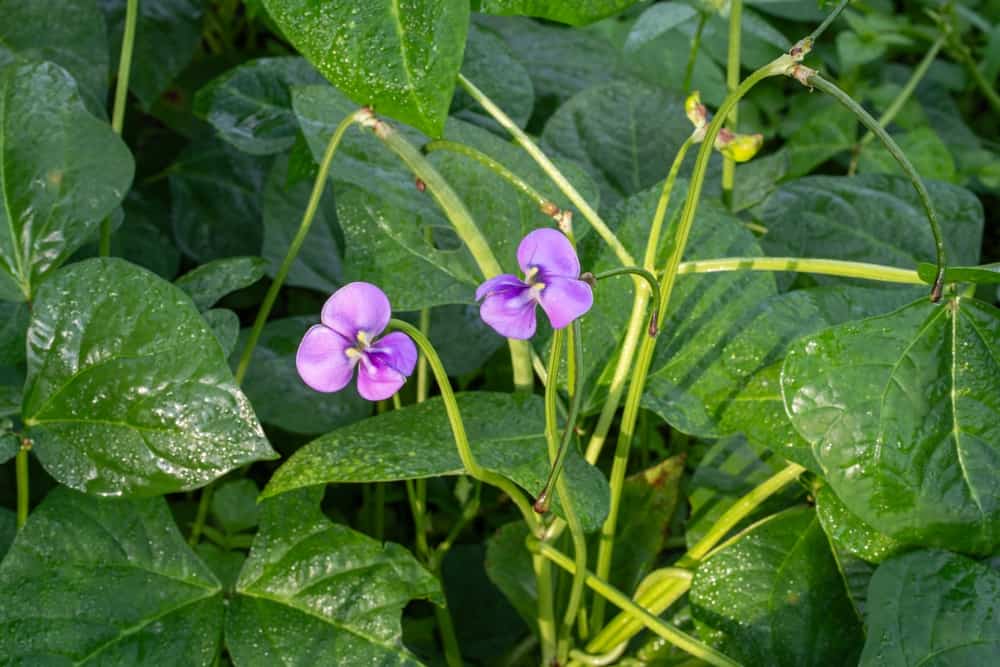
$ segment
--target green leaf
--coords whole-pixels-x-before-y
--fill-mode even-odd
[[[227,309],[219,308],[204,311],[202,315],[219,344],[225,357],[229,357],[234,349],[240,333],[240,323],[238,315],[234,311]]]
[[[944,283],[970,282],[976,284],[995,284],[1000,283],[1000,263],[993,263],[983,265],[966,267],[958,266],[949,266],[945,268]],[[931,263],[921,262],[917,268],[918,276],[929,285],[933,284],[937,276],[937,266]]]
[[[204,311],[211,307],[225,295],[252,285],[264,276],[266,261],[258,257],[230,257],[209,262],[198,267],[177,279],[174,284],[188,294],[198,309]]]
[[[994,665],[1000,657],[1000,620],[996,608],[1000,593],[1000,577],[995,570],[962,556],[940,551],[918,551],[887,561],[877,569],[869,587],[868,608],[869,628],[860,663],[863,667],[900,667],[908,665]]]
[[[1000,333],[1000,311],[973,299],[952,297],[937,305],[922,299],[891,314],[831,328],[796,341],[786,357],[781,380],[786,409],[797,430],[809,441],[831,487],[849,510],[878,531],[904,542],[983,554],[992,552],[1000,542],[1000,490],[994,482],[1000,471],[998,451],[1000,401],[998,337]]]
[[[216,128],[221,138],[245,152],[257,155],[264,155],[282,152],[292,147],[299,130],[292,106],[291,89],[293,85],[319,84],[324,80],[307,61],[299,57],[259,58],[247,62],[227,72],[199,90],[194,102],[194,112],[205,119]]]
[[[220,647],[223,607],[220,583],[184,542],[163,499],[128,500],[96,498],[58,487],[34,511],[0,567],[0,591],[5,603],[0,609],[0,655],[17,664],[130,665],[139,664],[210,664]]]
[[[275,160],[268,176],[262,195],[263,225],[263,244],[262,255],[268,260],[267,275],[275,277],[300,226],[313,186],[309,181],[291,182],[291,159],[280,155]],[[307,236],[286,277],[286,285],[306,287],[330,294],[344,284],[342,264],[344,243],[343,233],[338,223],[332,184],[328,183],[321,198]]]
[[[464,470],[459,458],[441,398],[434,398],[423,403],[386,413],[328,433],[298,450],[276,472],[262,494],[266,498],[304,487],[328,483],[392,481],[461,474]],[[480,465],[511,479],[532,495],[542,490],[550,466],[544,436],[543,404],[540,397],[481,392],[458,394],[458,402],[473,453]],[[575,449],[570,452],[564,474],[574,495],[575,507],[586,530],[595,530],[601,525],[608,510],[607,482],[598,470],[584,461]],[[555,498],[554,511],[561,511]]]
[[[169,171],[169,182],[172,201],[172,220],[175,236],[182,251],[200,263],[225,257],[260,254],[262,239],[259,193],[262,189],[268,163],[265,159],[244,153],[218,139],[204,139],[194,142],[183,152]]]
[[[15,513],[5,508],[0,508],[0,563],[7,553],[17,534],[16,519]]]
[[[906,549],[905,545],[877,531],[854,515],[847,509],[829,486],[824,485],[816,494],[816,510],[822,526],[833,544],[851,554],[868,562],[878,563]]]
[[[634,51],[663,34],[697,17],[699,13],[692,7],[684,4],[666,3],[658,3],[650,6],[642,13],[633,25],[629,33],[624,47],[626,52]]]
[[[211,501],[211,513],[213,517],[223,529],[229,533],[238,533],[257,526],[259,514],[257,500],[259,491],[255,482],[249,479],[238,479],[224,482],[214,491]]]
[[[107,49],[107,34],[103,18],[94,0],[66,0],[59,3],[57,14],[53,7],[39,2],[24,2],[20,0],[0,0],[0,14],[4,19],[0,27],[0,67],[15,61],[48,61],[66,70],[75,81],[88,108],[96,113],[103,113],[109,78],[109,55]]]
[[[0,162],[3,166],[0,217],[0,299],[16,301],[31,297],[40,282],[96,233],[102,219],[117,207],[131,183],[134,166],[129,150],[108,125],[87,113],[71,77],[55,65],[46,63],[31,65],[11,65],[0,69]]]
[[[867,38],[849,30],[845,30],[837,35],[836,40],[837,54],[843,71],[848,71],[876,60],[884,56],[888,47],[886,43],[877,39]]]
[[[809,665],[823,666],[856,664],[863,633],[861,624],[849,599],[828,542],[813,511],[798,507],[765,519],[704,562],[695,573],[690,592],[692,612],[702,637],[730,656],[745,664],[803,667]]]
[[[819,166],[841,153],[852,149],[857,139],[857,120],[851,112],[840,105],[832,105],[821,98],[808,98],[802,102],[809,110],[803,110],[804,120],[789,137],[783,152],[787,157],[787,168],[782,178],[789,179],[805,176]],[[898,173],[898,166],[890,173]]]
[[[563,0],[482,0],[480,10],[485,13],[499,15],[521,15],[547,19],[575,26],[582,26],[616,14],[638,2],[638,0],[578,0],[570,2]]]
[[[201,37],[201,25],[205,4],[199,0],[157,0],[139,2],[132,65],[129,80],[129,88],[139,101],[143,109],[149,111],[160,96],[191,61],[197,50]],[[112,47],[112,62],[118,63],[124,29],[126,0],[98,0],[106,16],[109,29],[109,40]]]
[[[525,127],[531,115],[535,99],[532,81],[527,71],[499,36],[473,23],[470,27],[461,73],[472,81],[520,127]],[[498,123],[482,109],[464,89],[459,86],[452,101],[450,112],[452,116],[498,132],[504,132]]]
[[[549,149],[582,165],[600,185],[602,201],[609,205],[649,187],[663,179],[677,150],[691,133],[691,125],[685,115],[680,97],[639,82],[614,81],[590,88],[573,97],[548,120],[541,139]],[[647,122],[654,111],[659,121]]]
[[[917,171],[923,178],[949,182],[958,182],[956,166],[948,147],[933,129],[921,127],[894,137],[900,148],[910,160]],[[858,165],[858,173],[880,173],[895,174],[899,173],[899,164],[881,143],[873,142],[861,153]]]
[[[485,565],[488,577],[503,594],[526,623],[533,628],[537,628],[537,584],[533,569],[531,554],[525,546],[529,533],[527,525],[522,521],[515,521],[504,525],[491,536],[487,538],[487,551]]]
[[[919,262],[934,258],[934,244],[927,219],[909,179],[882,175],[865,175],[852,177],[811,176],[788,183],[777,190],[752,211],[754,218],[767,227],[768,232],[761,240],[765,253],[772,256],[827,257],[855,261],[877,263],[911,269]],[[977,198],[969,190],[929,180],[926,184],[940,220],[950,263],[964,265],[978,263],[983,225],[983,209]],[[814,275],[815,282],[822,284],[843,283],[846,279]]]
[[[371,413],[371,403],[361,398],[352,386],[336,394],[322,394],[307,387],[298,376],[295,364],[295,355],[301,339],[310,326],[317,323],[316,317],[297,317],[269,321],[264,327],[243,383],[244,390],[259,418],[264,422],[294,433],[317,434],[363,419]],[[236,349],[242,351],[248,334],[244,331],[242,342]]]
[[[499,349],[507,342],[481,319],[479,305],[447,305],[431,309],[429,339],[437,351],[448,374],[454,378],[470,374],[476,371]]]
[[[169,214],[169,206],[163,202],[134,188],[128,194],[123,205],[124,219],[120,227],[113,232],[111,256],[121,257],[152,271],[164,279],[171,280],[176,276],[180,265],[180,252],[174,243]],[[95,249],[94,256],[98,255]]]
[[[21,363],[25,356],[26,334],[30,312],[28,305],[23,302],[16,302],[0,301],[0,366],[9,366]]]
[[[9,420],[0,420],[0,465],[16,457],[21,447],[20,440],[15,433],[7,432],[10,424]]]
[[[444,604],[438,580],[401,546],[372,539],[345,526],[331,523],[320,510],[321,488],[273,498],[262,505],[261,527],[237,583],[237,595],[226,618],[226,643],[235,663],[242,666],[285,664],[370,664],[417,665],[416,659],[401,643],[400,613],[410,599],[425,599]]]
[[[187,297],[177,288],[145,270],[118,259],[92,259],[64,268],[39,290],[32,313],[23,413],[35,454],[50,474],[63,484],[95,494],[154,495],[195,488],[239,466],[274,455],[247,401],[232,379],[220,347]]]
[[[779,55],[787,51],[791,45],[790,41],[764,18],[749,8],[744,8],[741,13],[740,59],[742,67],[752,70],[764,66]],[[723,67],[727,64],[728,50],[729,16],[718,13],[711,13],[701,35],[702,50]]]
[[[398,0],[383,0],[363,4],[341,1],[331,3],[314,0],[264,0],[264,5],[286,38],[328,79],[358,104],[372,106],[379,112],[406,122],[435,137],[442,131],[462,59],[469,19],[469,3],[462,0],[437,0],[433,2],[403,3]]]

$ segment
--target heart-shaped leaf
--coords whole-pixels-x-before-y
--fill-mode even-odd
[[[274,455],[247,400],[234,383],[221,348],[185,293],[145,270],[117,259],[93,259],[66,267],[41,287],[34,305],[28,337],[28,370],[22,411],[34,452],[51,475],[66,485],[95,494],[155,495],[198,487],[241,465]]]
[[[891,314],[838,326],[796,341],[785,359],[781,381],[785,406],[797,430],[809,441],[831,487],[849,510],[876,529],[903,542],[948,548],[976,553],[991,553],[1000,542],[1000,489],[995,482],[1000,469],[1000,311],[975,299],[952,297],[937,305],[923,299]]]

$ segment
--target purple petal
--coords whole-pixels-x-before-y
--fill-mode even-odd
[[[387,363],[386,355],[368,353],[364,354],[359,367],[358,380],[357,385],[359,394],[364,398],[371,401],[378,401],[390,398],[402,387],[406,380],[406,376]]]
[[[549,318],[552,327],[558,329],[563,328],[590,310],[593,304],[593,295],[592,288],[586,282],[575,279],[548,276],[546,283],[539,296],[539,302]]]
[[[518,248],[517,257],[520,267],[526,274],[531,267],[538,267],[542,273],[548,276],[552,275],[573,278],[578,278],[580,274],[580,264],[574,248],[568,239],[560,232],[554,229],[542,228],[529,233],[521,242]]]
[[[334,392],[343,389],[350,381],[353,374],[354,362],[346,354],[346,350],[350,347],[350,343],[337,333],[323,325],[318,324],[311,327],[304,336],[298,348],[296,356],[296,365],[298,373],[304,382],[314,390],[322,392]]]
[[[389,365],[406,376],[412,375],[417,362],[418,354],[414,341],[407,335],[401,332],[393,332],[378,340],[374,346],[368,350],[369,355],[376,354],[385,359]]]
[[[500,274],[483,282],[477,289],[475,297],[477,302],[490,294],[498,292],[503,292],[513,289],[521,289],[527,286],[525,283],[512,274]]]
[[[352,282],[339,289],[327,300],[322,309],[321,320],[327,326],[348,339],[350,344],[357,343],[357,332],[364,332],[371,340],[385,329],[391,316],[391,308],[388,298],[377,286],[364,282]]]
[[[480,310],[481,318],[496,331],[507,338],[522,339],[530,338],[534,334],[536,327],[535,309],[536,305],[531,288],[523,285],[519,287],[508,288],[488,294],[483,301]]]

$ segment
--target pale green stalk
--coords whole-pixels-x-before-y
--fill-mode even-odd
[[[28,518],[30,497],[29,488],[30,480],[28,466],[29,462],[30,440],[24,438],[16,455],[15,463],[17,494],[17,503],[16,524],[18,531],[24,526]]]
[[[678,266],[677,275],[681,275],[737,271],[765,271],[769,272],[788,271],[864,279],[877,281],[917,285],[924,285],[916,271],[875,264],[829,259],[789,257],[732,257],[681,262]]]

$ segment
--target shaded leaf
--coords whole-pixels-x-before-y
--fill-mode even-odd
[[[955,183],[958,179],[955,163],[947,146],[931,128],[921,127],[894,137],[900,148],[910,160],[917,172],[924,178]],[[861,153],[858,165],[858,173],[876,173],[899,174],[899,166],[896,160],[880,142],[874,142]]]
[[[13,542],[17,532],[16,523],[16,516],[14,512],[4,508],[0,508],[0,563],[7,553],[10,546]]]
[[[613,15],[635,4],[639,0],[577,0],[573,2],[567,2],[563,0],[482,0],[480,8],[484,13],[500,15],[521,15],[542,18],[560,22],[575,26],[582,26]]]
[[[660,3],[652,5],[643,11],[630,30],[625,46],[626,52],[633,51],[671,30],[697,17],[699,12],[689,5],[670,3]]]
[[[0,301],[0,366],[9,366],[21,363],[25,357],[26,335],[30,312],[28,305],[23,302]]]
[[[231,310],[219,308],[204,311],[202,315],[219,344],[225,357],[231,356],[240,334],[240,321],[236,313]]]
[[[228,294],[256,283],[264,274],[265,260],[258,257],[231,257],[212,261],[197,267],[176,280],[175,285],[188,294],[198,309],[203,311],[212,307],[215,303]]]
[[[211,501],[211,513],[213,517],[223,529],[229,533],[237,533],[258,526],[258,510],[257,499],[259,491],[255,482],[249,479],[237,479],[223,483],[214,491]]]
[[[537,584],[532,565],[532,557],[525,545],[529,532],[525,522],[515,521],[504,525],[486,541],[487,547],[485,566],[488,577],[504,595],[525,622],[532,628],[537,628]]]
[[[488,30],[473,23],[470,27],[461,73],[471,81],[502,109],[519,126],[523,128],[530,117],[534,104],[534,92],[531,79],[527,71],[500,37]],[[504,134],[504,130],[462,88],[458,87],[451,104],[450,115]]]
[[[198,487],[234,468],[273,455],[248,402],[233,381],[218,343],[187,297],[178,288],[125,261],[108,258],[88,260],[65,268],[44,285],[35,300],[29,332],[28,365],[23,414],[36,455],[51,475],[64,484],[95,494],[155,495]]]
[[[0,609],[0,652],[6,659],[26,664],[128,665],[149,661],[153,664],[209,664],[218,652],[222,627],[223,604],[219,582],[184,542],[163,499],[129,500],[96,498],[58,487],[34,511],[0,567],[0,591],[5,602]]]

